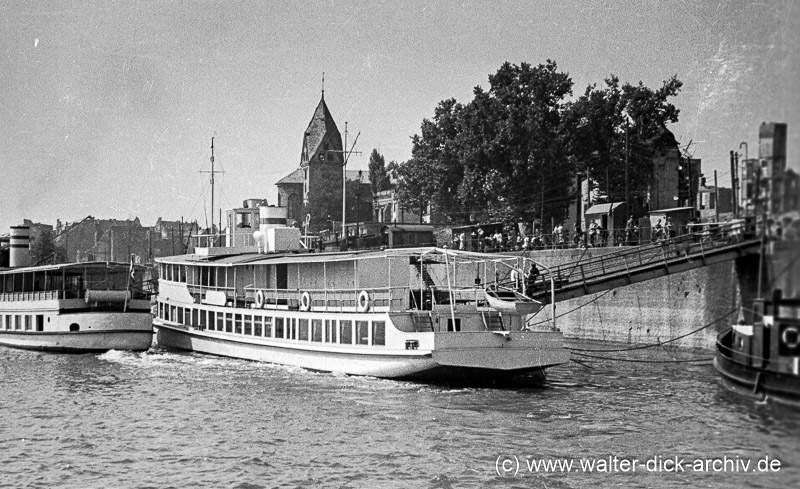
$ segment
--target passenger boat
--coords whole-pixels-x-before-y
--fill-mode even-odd
[[[29,229],[23,225],[11,228],[10,257],[11,268],[0,268],[0,345],[28,349],[78,353],[117,350],[145,351],[151,346],[153,337],[150,295],[142,286],[144,267],[126,263],[98,262],[29,266]]]
[[[735,325],[718,336],[716,348],[715,367],[722,375],[726,385],[736,391],[761,400],[769,399],[782,403],[800,406],[800,298],[783,298],[780,290],[776,290],[771,300],[760,299],[755,302],[755,314],[762,318],[751,325]]]
[[[197,248],[193,254],[156,259],[159,269],[159,296],[155,321],[158,346],[324,371],[385,378],[408,378],[458,380],[506,380],[524,373],[539,377],[546,368],[568,362],[569,354],[563,347],[562,334],[554,329],[534,331],[526,325],[529,317],[516,302],[541,305],[522,295],[489,301],[486,290],[508,281],[512,272],[522,273],[530,264],[527,258],[462,252],[436,248],[391,249],[368,251],[314,253],[301,248],[299,229],[280,227],[285,221],[285,208],[262,206],[254,248]],[[492,306],[500,301],[509,306],[501,309]]]

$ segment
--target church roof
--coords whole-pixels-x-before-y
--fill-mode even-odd
[[[288,184],[303,184],[304,180],[304,171],[302,168],[298,168],[288,175],[279,180],[275,185]]]
[[[308,151],[307,155],[311,158],[318,150],[320,145],[324,140],[327,133],[332,137],[333,141],[338,142],[338,147],[333,149],[341,150],[341,135],[325,102],[323,95],[305,132],[304,141],[304,150]]]
[[[275,185],[290,184],[302,184],[304,180],[304,168],[298,168],[288,175],[279,180]],[[358,170],[346,170],[346,176],[348,181],[359,181],[359,174]],[[362,171],[360,183],[365,184],[369,184],[369,179],[368,172]]]

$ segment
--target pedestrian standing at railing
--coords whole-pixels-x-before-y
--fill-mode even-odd
[[[558,248],[562,248],[564,243],[564,230],[563,226],[559,223],[554,230],[556,246]]]
[[[670,238],[674,237],[672,230],[672,224],[668,216],[666,217],[665,218],[664,228],[665,234],[665,238],[669,239]]]
[[[528,250],[530,250],[530,245],[531,241],[529,236],[525,235],[524,239],[523,240],[523,249],[527,251]]]
[[[526,278],[526,287],[525,294],[530,296],[531,293],[537,291],[536,281],[539,274],[539,270],[533,262],[529,271]]]
[[[657,241],[661,238],[662,228],[661,219],[658,219],[656,225],[654,226],[653,237],[653,241]]]
[[[575,225],[574,226],[574,243],[577,247],[578,246],[580,245],[582,240],[583,240],[583,234],[581,226],[579,221],[576,221]]]
[[[589,242],[592,247],[594,247],[596,243],[596,242],[598,227],[596,220],[592,220],[592,221],[589,227]]]
[[[632,214],[629,219],[626,223],[625,232],[625,244],[630,245],[632,241],[634,224],[634,219]]]

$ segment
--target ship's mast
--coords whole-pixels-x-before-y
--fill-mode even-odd
[[[224,171],[216,171],[215,168],[214,143],[214,138],[212,135],[211,144],[211,155],[210,159],[211,165],[211,171],[200,171],[200,173],[210,173],[211,195],[211,219],[212,229],[213,231],[214,209],[214,200],[215,174],[220,173],[224,173]],[[221,229],[221,219],[219,225]]]
[[[215,160],[214,153],[214,138],[212,135],[211,144],[211,155],[210,159],[211,165],[211,176],[210,180],[211,188],[211,211],[212,227],[213,229],[214,206],[214,191],[215,181],[214,176],[215,172],[214,165]]]

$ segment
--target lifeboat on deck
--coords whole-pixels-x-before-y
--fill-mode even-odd
[[[500,287],[501,288],[485,288],[485,294],[487,303],[494,309],[502,313],[508,313],[528,315],[536,313],[544,307],[542,303],[513,290]]]

